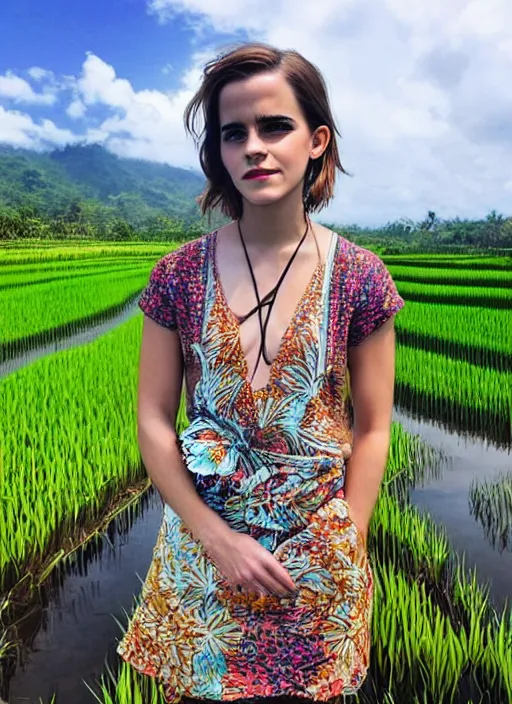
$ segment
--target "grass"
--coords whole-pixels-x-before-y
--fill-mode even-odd
[[[57,328],[120,304],[142,290],[148,278],[149,271],[147,267],[113,277],[109,272],[92,277],[76,277],[58,284],[54,282],[0,291],[0,307],[2,311],[2,326],[0,342],[4,344]]]
[[[136,417],[137,356],[140,343],[142,315],[86,346],[75,348],[44,358],[8,377],[0,385],[0,440],[2,469],[0,473],[0,493],[2,504],[0,515],[0,584],[7,585],[20,578],[25,567],[48,553],[49,548],[56,549],[84,512],[94,513],[123,486],[136,483],[144,474],[137,442]]]

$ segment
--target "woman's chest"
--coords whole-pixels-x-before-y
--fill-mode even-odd
[[[217,371],[217,384],[223,388],[236,387],[235,380],[241,381],[245,397],[258,396],[272,389],[280,389],[310,397],[320,390],[315,378],[328,372],[330,391],[345,401],[345,388],[349,311],[343,296],[343,276],[333,250],[325,272],[317,267],[308,284],[294,303],[294,308],[274,305],[265,340],[270,364],[260,364],[260,374],[248,384],[262,338],[258,311],[241,323],[237,316],[243,307],[232,310],[215,269],[212,253],[206,249],[195,278],[189,277],[188,290],[178,323],[184,355],[188,397],[191,404],[196,385],[207,369]],[[199,348],[205,358],[202,364],[197,353]],[[264,306],[262,312],[263,323],[267,320]]]

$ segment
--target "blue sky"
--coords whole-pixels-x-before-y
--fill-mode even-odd
[[[334,203],[319,218],[343,223],[380,224],[401,218],[422,219],[431,208],[441,217],[484,217],[492,209],[512,216],[512,92],[506,89],[512,70],[512,4],[507,0],[317,0],[115,0],[106,2],[78,0],[15,0],[0,9],[0,142],[41,150],[79,141],[99,142],[117,154],[167,162],[179,166],[198,168],[197,152],[182,127],[182,110],[198,86],[203,65],[227,45],[249,39],[262,39],[283,48],[296,48],[321,69],[326,79],[337,123],[342,133],[340,148],[342,162],[353,178],[339,177]]]
[[[136,91],[147,87],[165,91],[171,86],[175,73],[165,74],[160,70],[170,63],[180,74],[187,66],[194,34],[181,19],[162,24],[158,23],[155,16],[148,13],[144,2],[139,0],[111,0],[93,3],[88,0],[46,0],[37,4],[31,0],[18,0],[3,4],[0,14],[2,30],[2,42],[0,46],[0,60],[3,69],[9,68],[17,72],[22,72],[31,66],[41,66],[58,74],[62,72],[78,75],[87,51],[92,52],[116,67],[116,71],[129,79]]]

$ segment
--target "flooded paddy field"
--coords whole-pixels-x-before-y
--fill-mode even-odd
[[[436,701],[508,703],[512,685],[506,672],[512,672],[512,627],[503,611],[512,595],[512,503],[508,498],[512,481],[511,426],[511,326],[507,326],[508,310],[501,306],[500,288],[493,282],[486,297],[481,282],[476,293],[457,290],[467,269],[451,268],[454,284],[424,283],[426,267],[402,265],[386,260],[407,305],[397,318],[397,396],[392,443],[383,494],[376,509],[369,546],[378,581],[396,592],[377,592],[372,669],[359,702]],[[2,580],[4,637],[0,644],[3,666],[0,694],[10,704],[59,702],[90,703],[99,701],[83,682],[87,682],[102,703],[108,701],[97,682],[103,676],[112,693],[123,672],[114,650],[147,570],[162,515],[161,499],[153,489],[114,518],[102,535],[88,539],[78,531],[81,520],[88,525],[121,488],[140,482],[144,475],[137,449],[135,425],[127,419],[134,410],[137,357],[141,326],[136,301],[149,266],[144,261],[134,275],[131,257],[120,291],[114,287],[110,270],[95,283],[96,299],[88,293],[69,303],[69,312],[61,309],[54,321],[46,314],[38,331],[36,321],[17,320],[13,311],[8,341],[10,353],[1,361],[0,380],[3,408],[10,408],[22,431],[6,424],[0,429],[4,449],[3,497],[7,507],[2,528]],[[411,641],[408,650],[415,677],[400,669],[404,648],[385,631],[387,600],[409,604],[418,599],[418,624],[432,609],[449,617],[442,636],[447,648],[452,638],[462,653],[451,669],[440,670],[433,652],[423,643]],[[499,653],[481,636],[481,654],[465,649],[463,633],[476,632],[470,616],[482,602],[488,588],[488,604],[481,611],[483,629],[490,623],[503,632]],[[46,481],[32,489],[37,520],[26,522],[27,508],[12,472],[15,466],[26,465],[24,488],[31,483],[35,466]],[[25,610],[17,608],[15,628],[8,602],[26,573],[35,574]],[[152,684],[134,676],[123,680],[124,693],[112,702],[135,702],[138,690],[149,700]],[[55,484],[57,470],[73,458],[74,506],[59,498],[66,488]],[[47,393],[59,382],[60,399],[78,410],[60,423]],[[48,282],[43,258],[34,287],[67,285],[69,276]],[[108,366],[109,358],[131,372],[112,379]],[[85,327],[72,322],[99,314],[105,316]],[[80,284],[80,262],[73,261],[68,268]],[[417,596],[404,574],[426,588]],[[0,289],[0,296],[20,295],[21,288]],[[97,481],[90,471],[100,463],[104,474]],[[411,283],[411,274],[424,287],[421,296]],[[66,558],[73,542],[84,544]],[[18,540],[20,520],[24,525],[23,544]],[[420,662],[430,662],[428,675],[422,672]],[[129,412],[118,416],[123,398]],[[3,307],[15,311],[15,299]],[[108,419],[108,433],[98,419]],[[16,339],[32,341],[15,347]],[[85,287],[91,271],[83,272]],[[396,634],[404,625],[396,621]]]

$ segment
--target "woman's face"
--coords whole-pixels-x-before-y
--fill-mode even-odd
[[[244,199],[255,205],[267,205],[277,201],[298,188],[302,198],[302,185],[309,159],[321,156],[327,146],[330,134],[328,127],[319,127],[312,135],[291,87],[280,71],[261,74],[228,84],[221,90],[219,98],[219,112],[221,135],[221,159],[234,184]],[[273,172],[260,178],[247,178],[247,174],[254,169],[265,169]]]

